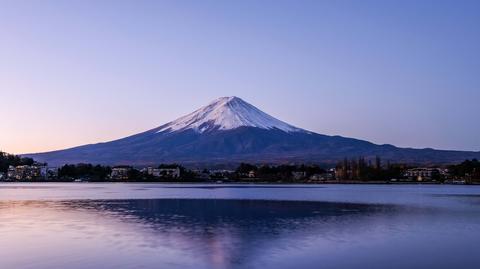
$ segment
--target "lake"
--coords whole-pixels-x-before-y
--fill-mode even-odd
[[[242,269],[325,268],[480,268],[480,186],[405,185],[275,185],[141,184],[5,183],[0,185],[0,268],[12,269],[99,268],[237,268]]]

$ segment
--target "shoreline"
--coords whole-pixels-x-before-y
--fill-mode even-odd
[[[361,182],[354,181],[344,182],[273,182],[264,181],[252,182],[237,181],[221,182],[178,181],[170,181],[166,182],[152,181],[121,181],[123,182],[115,181],[83,181],[79,182],[69,181],[0,181],[0,184],[16,184],[23,183],[27,184],[34,183],[40,183],[49,184],[54,183],[77,184],[167,184],[181,184],[204,185],[204,184],[211,185],[444,185],[475,186],[480,186],[480,183],[452,183],[430,182],[379,182],[375,181]]]

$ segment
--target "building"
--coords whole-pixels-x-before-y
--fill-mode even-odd
[[[148,175],[152,175],[153,177],[164,178],[179,178],[181,174],[180,168],[179,167],[171,168],[156,168],[148,167],[147,166],[146,171]]]
[[[15,179],[16,177],[16,169],[15,167],[10,165],[7,171],[7,179]]]
[[[440,175],[440,170],[437,168],[414,168],[412,169],[408,169],[404,174],[405,177],[411,180],[422,182],[420,181],[427,181],[436,180]]]
[[[172,178],[179,178],[180,176],[180,168],[178,167],[174,168],[162,168],[158,169],[160,170],[159,172],[163,177]]]
[[[313,182],[326,181],[330,181],[335,179],[335,174],[330,172],[326,172],[328,173],[315,174],[309,177],[309,180]]]
[[[228,179],[230,175],[231,175],[235,172],[231,170],[213,170],[211,171],[210,171],[209,175],[211,179]]]
[[[128,174],[131,169],[130,167],[113,167],[110,176],[111,179],[118,180],[128,180],[129,178]]]
[[[292,174],[292,178],[295,180],[300,180],[306,178],[307,174],[306,172],[302,171],[293,171]]]
[[[47,177],[47,173],[48,169],[46,166],[42,165],[31,165],[33,166],[26,165],[22,165],[20,166],[9,166],[7,173],[7,178],[11,180],[31,180],[46,179]]]

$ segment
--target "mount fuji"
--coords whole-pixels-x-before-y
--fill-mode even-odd
[[[455,163],[471,158],[480,158],[480,152],[454,151],[427,149],[400,148],[390,145],[379,145],[366,141],[338,136],[329,136],[315,133],[290,125],[263,112],[254,106],[237,97],[222,97],[188,115],[151,130],[121,139],[103,143],[85,145],[63,150],[23,155],[51,165],[59,165],[67,163],[83,163],[144,165],[175,162],[193,166],[238,164],[240,162],[267,163],[333,163],[345,158],[363,157],[370,158],[377,156],[390,161],[422,164],[429,163]]]

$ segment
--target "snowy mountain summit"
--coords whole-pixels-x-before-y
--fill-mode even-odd
[[[279,130],[290,133],[293,132],[306,132],[305,130],[295,127],[277,119],[263,112],[254,106],[237,97],[222,97],[215,100],[206,106],[178,119],[160,127],[156,131],[157,133],[182,131],[191,129],[199,133],[203,133],[211,131],[222,130],[230,130],[242,127],[253,127],[270,130]]]

